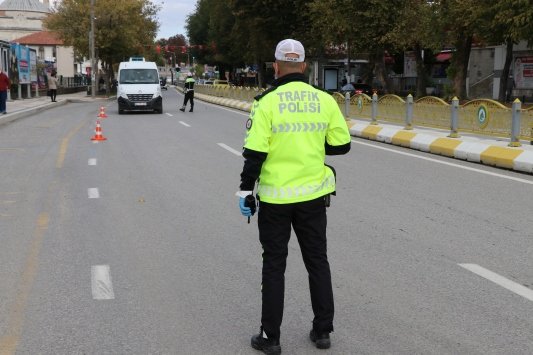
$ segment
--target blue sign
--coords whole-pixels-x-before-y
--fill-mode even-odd
[[[11,74],[14,78],[17,75],[12,75],[18,73],[18,84],[29,84],[31,80],[31,73],[30,48],[27,46],[16,44],[11,44],[12,58]],[[16,70],[16,73],[12,72]],[[13,62],[16,61],[16,63]]]

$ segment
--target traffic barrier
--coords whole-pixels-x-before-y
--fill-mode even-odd
[[[99,115],[96,117],[101,118],[106,118],[108,117],[105,112],[105,107],[101,106],[100,109]]]
[[[99,120],[96,121],[95,136],[90,139],[93,141],[104,141],[108,139],[104,137],[102,133],[102,130],[101,125]]]

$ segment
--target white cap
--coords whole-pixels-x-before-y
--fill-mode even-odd
[[[301,62],[305,61],[305,50],[301,42],[293,39],[287,39],[280,41],[277,45],[275,53],[275,59],[280,61]],[[296,57],[289,57],[285,55],[290,53],[299,55]]]

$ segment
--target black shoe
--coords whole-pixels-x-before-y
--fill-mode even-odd
[[[185,112],[185,107],[183,107],[179,109],[180,111]]]
[[[280,344],[279,339],[268,339],[263,337],[263,332],[261,328],[260,333],[255,335],[251,338],[251,345],[254,349],[259,350],[266,354],[281,354],[281,348]]]
[[[310,335],[309,334],[310,339],[315,345],[318,349],[326,349],[330,348],[331,344],[329,333],[325,332],[326,333],[318,333],[314,331],[316,330],[311,330]]]
[[[189,112],[193,112],[193,108],[192,107],[189,111]]]

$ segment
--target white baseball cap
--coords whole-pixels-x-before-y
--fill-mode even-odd
[[[276,47],[275,54],[275,59],[280,61],[299,62],[303,62],[305,59],[305,50],[301,42],[293,39],[286,39],[279,42]],[[290,57],[285,55],[290,53],[299,55],[297,57]]]

